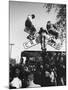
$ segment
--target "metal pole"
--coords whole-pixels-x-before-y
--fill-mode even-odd
[[[10,47],[9,58],[11,58],[12,50],[12,46],[13,48],[14,44],[10,44]]]

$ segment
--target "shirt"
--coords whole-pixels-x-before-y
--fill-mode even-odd
[[[17,77],[15,77],[11,83],[12,86],[18,88],[19,88],[23,85],[22,84],[21,80]]]

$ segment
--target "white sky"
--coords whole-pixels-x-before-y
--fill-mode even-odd
[[[21,51],[24,51],[23,43],[27,41],[26,37],[27,37],[28,34],[25,32],[24,31],[25,25],[25,21],[27,17],[27,15],[31,14],[35,14],[36,17],[35,18],[34,22],[33,22],[38,32],[40,28],[40,27],[44,27],[45,29],[46,25],[46,22],[49,20],[53,23],[57,22],[56,21],[56,14],[58,14],[54,12],[54,9],[52,9],[52,10],[49,14],[47,13],[46,12],[45,8],[43,8],[43,3],[32,3],[18,2],[14,2],[10,1],[10,44],[13,43],[15,44],[12,49],[12,56],[10,57],[18,59],[20,58]],[[29,50],[41,50],[41,48],[40,44],[37,45],[28,49]],[[49,50],[55,51],[55,49],[48,45],[47,46],[47,50],[48,50],[51,51]],[[65,51],[65,44],[64,42],[63,46],[60,51],[63,50],[61,51]]]

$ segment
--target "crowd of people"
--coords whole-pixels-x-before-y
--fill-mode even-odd
[[[54,86],[62,86],[66,85],[66,52],[45,52],[43,56],[43,52],[41,50],[41,53],[35,56],[31,56],[27,55],[24,57],[25,56],[21,55],[20,63],[18,64],[10,63],[9,68],[10,66],[9,79],[9,88],[22,88],[35,87],[39,87]]]
[[[21,56],[20,63],[18,64],[14,63],[10,63],[9,68],[10,66],[9,72],[10,70],[9,75],[9,88],[22,88],[37,87],[55,86],[62,86],[66,85],[66,52],[55,52],[51,51],[51,52],[46,51],[46,35],[52,36],[55,39],[61,38],[62,41],[63,37],[59,37],[64,35],[59,35],[58,29],[56,25],[51,23],[51,21],[48,21],[46,26],[46,30],[42,27],[40,27],[40,29],[38,33],[40,35],[40,39],[41,47],[42,51],[40,52],[31,52],[31,53],[26,51],[26,54],[25,55],[21,54]],[[32,15],[28,15],[27,20],[25,22],[25,27],[24,31],[28,33],[30,35],[26,37],[28,38],[27,39],[31,40],[30,41],[34,39],[35,38],[36,30],[35,26],[33,25],[32,21],[35,17],[35,16],[33,13]],[[53,43],[54,43],[53,39],[52,42]],[[39,44],[39,39],[38,41],[37,39],[38,42]]]

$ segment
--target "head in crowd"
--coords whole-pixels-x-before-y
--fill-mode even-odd
[[[10,64],[13,68],[16,64],[16,59],[10,59]]]
[[[20,73],[20,71],[17,67],[15,71],[15,76],[18,77]]]
[[[34,57],[29,57],[29,60],[32,61],[34,60]]]
[[[61,57],[61,61],[59,62],[63,63],[63,59],[64,60],[62,55]]]
[[[33,73],[29,72],[27,78],[27,85],[30,86],[32,82],[33,84],[34,82],[34,77]]]
[[[28,87],[42,87],[38,84],[35,84],[34,80],[35,82],[34,75],[31,71],[28,75],[28,79],[27,83]]]
[[[28,82],[33,81],[34,81],[34,77],[33,73],[29,73],[28,76]]]
[[[50,73],[47,71],[45,71],[45,76],[48,77],[50,76]]]

